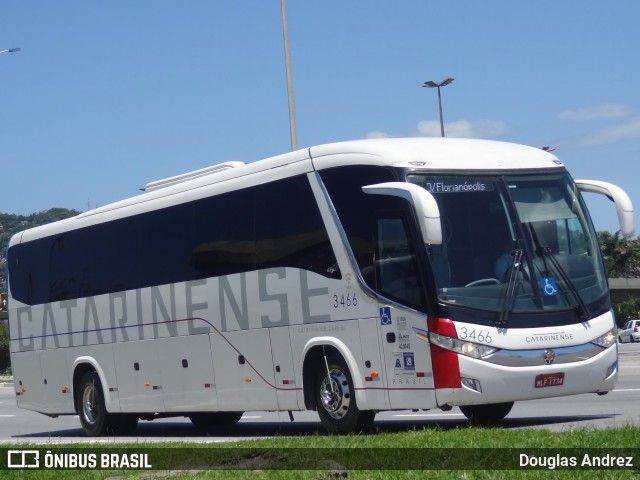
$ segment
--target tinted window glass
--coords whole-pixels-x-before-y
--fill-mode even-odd
[[[315,272],[326,276],[340,278],[340,273],[321,216],[306,178],[298,177],[256,187],[257,264],[259,269],[281,266],[294,267]]]
[[[387,196],[365,194],[362,190],[362,186],[384,182],[395,181],[392,172],[383,168],[350,166],[330,169],[321,172],[321,177],[326,187],[340,219],[364,279],[370,286],[374,287],[375,281],[374,264],[375,240],[378,212],[403,205],[402,200]]]
[[[386,215],[378,220],[377,247],[375,261],[379,288],[381,293],[406,305],[419,306],[423,304],[417,265],[417,260],[406,221],[401,214],[397,216]]]
[[[190,262],[194,268],[194,278],[212,277],[255,270],[255,221],[254,217],[255,187],[203,199],[194,204],[195,216],[193,223],[195,240],[190,247]]]
[[[87,275],[91,276],[91,289],[81,291],[81,296],[93,295],[115,291],[121,291],[135,288],[143,283],[142,276],[142,270],[143,260],[149,260],[151,249],[144,250],[148,241],[141,241],[142,225],[133,217],[84,229],[79,235],[82,239],[84,247],[88,250],[87,254],[91,268],[86,267]],[[70,257],[79,259],[84,256],[79,252],[71,252]]]
[[[417,259],[412,245],[414,236],[407,221],[408,203],[403,199],[391,196],[366,194],[361,190],[363,186],[395,180],[393,173],[385,168],[356,166],[334,168],[321,172],[321,177],[328,191],[346,234],[364,280],[369,286],[385,296],[419,309],[425,309],[422,283],[418,275]]]
[[[330,277],[339,276],[334,255],[316,203],[306,177],[300,176],[242,190],[236,191],[56,235],[12,247],[9,253],[10,288],[14,298],[28,304],[36,304],[230,274],[254,270],[258,268],[291,267],[309,270]]]

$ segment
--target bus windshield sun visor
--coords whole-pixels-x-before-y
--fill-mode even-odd
[[[436,201],[433,195],[420,186],[414,184],[401,182],[388,182],[379,184],[365,186],[361,187],[364,193],[371,194],[395,196],[403,198],[410,202],[415,209],[417,215],[421,233],[426,244],[433,245],[438,245],[442,244],[442,230],[440,220],[440,212]]]

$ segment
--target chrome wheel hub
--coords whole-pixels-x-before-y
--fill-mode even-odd
[[[96,404],[95,399],[96,392],[95,387],[92,386],[85,389],[83,393],[82,402],[82,412],[83,416],[88,423],[92,424],[96,423],[99,413],[96,408]]]
[[[330,370],[329,375],[324,378],[320,386],[320,396],[323,408],[333,419],[341,419],[348,411],[350,403],[351,395],[348,381],[346,375],[339,369],[335,368]]]

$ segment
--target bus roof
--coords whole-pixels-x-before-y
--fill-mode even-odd
[[[383,138],[359,140],[322,145],[309,148],[316,170],[350,164],[372,164],[379,165],[440,170],[470,170],[475,171],[513,169],[535,169],[556,168],[562,164],[558,158],[543,149],[512,143],[473,139],[413,137],[409,138]]]
[[[349,141],[316,146],[249,163],[231,162],[203,169],[148,183],[142,194],[82,213],[75,217],[26,231],[13,237],[9,245],[22,241],[26,241],[110,220],[181,203],[203,196],[208,196],[291,176],[334,167],[352,165],[371,165],[429,170],[462,171],[483,171],[547,169],[561,167],[562,163],[553,155],[541,149],[510,143],[471,139],[413,137],[409,138],[384,138]]]

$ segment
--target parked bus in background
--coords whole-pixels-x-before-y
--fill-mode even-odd
[[[365,140],[317,146],[249,164],[232,162],[151,183],[138,196],[13,236],[8,249],[10,347],[18,406],[52,416],[78,414],[87,436],[132,433],[139,420],[184,415],[200,428],[238,422],[244,411],[316,411],[328,432],[349,433],[368,427],[378,411],[408,409],[450,409],[457,405],[472,422],[487,423],[503,419],[516,401],[613,390],[618,371],[615,326],[603,261],[581,191],[603,193],[614,201],[624,235],[633,233],[632,205],[625,192],[601,181],[573,180],[561,162],[549,152],[519,145],[479,140],[410,138]]]

